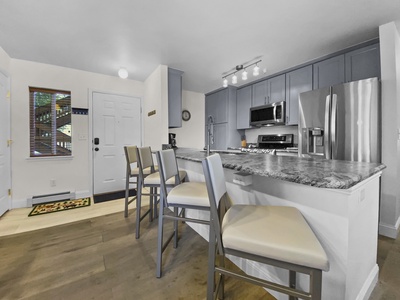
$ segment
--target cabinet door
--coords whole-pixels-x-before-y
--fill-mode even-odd
[[[298,99],[300,93],[312,90],[312,66],[311,65],[295,70],[286,74],[286,125],[298,125],[298,113],[299,103]]]
[[[264,105],[267,103],[267,80],[266,80],[259,82],[252,85],[252,107],[254,107]]]
[[[215,118],[214,123],[223,123],[228,121],[228,111],[229,113],[228,104],[229,106],[228,97],[228,90],[227,88],[222,90],[217,93],[217,103],[215,109]]]
[[[168,120],[169,128],[175,128],[182,127],[182,76],[183,72],[175,69],[168,68]]]
[[[346,82],[349,82],[368,78],[375,77],[380,78],[380,51],[379,44],[376,44],[369,46],[349,52],[345,54],[346,78]]]
[[[205,101],[205,124],[209,123],[208,122],[209,116],[212,116],[214,123],[220,123],[227,122],[228,118],[228,89],[225,89],[206,96]]]
[[[227,148],[227,128],[228,124],[226,123],[223,123],[219,124],[215,124],[214,127],[214,143],[211,148],[211,149],[216,150],[226,150]]]
[[[286,100],[285,99],[285,89],[286,83],[285,74],[281,74],[283,75],[278,76],[268,79],[268,88],[267,103],[272,103],[282,101]]]
[[[250,128],[249,122],[250,118],[250,112],[252,97],[252,86],[248,86],[237,90],[237,124],[236,128],[239,129],[246,129]]]
[[[339,55],[314,64],[313,66],[314,76],[313,89],[318,89],[323,87],[327,87],[333,85],[340,84],[345,82],[344,61],[344,55]]]

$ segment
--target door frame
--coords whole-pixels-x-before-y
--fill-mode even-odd
[[[140,103],[141,113],[140,111],[141,118],[140,123],[141,121],[141,146],[144,142],[144,129],[143,106],[143,97],[135,95],[104,90],[96,89],[88,89],[89,107],[89,123],[88,142],[89,171],[88,169],[89,176],[89,180],[90,188],[89,187],[90,194],[93,198],[94,188],[94,179],[93,148],[93,93],[100,93],[118,96],[132,97],[140,99]]]
[[[7,200],[7,207],[8,211],[12,209],[12,169],[11,171],[12,166],[11,162],[12,158],[12,153],[11,149],[12,145],[11,135],[11,78],[9,74],[9,73],[2,69],[0,69],[0,73],[6,78],[6,88],[8,92],[7,91],[6,98],[6,104],[7,102],[7,98],[9,99],[5,115],[8,115],[9,122],[8,127],[6,131],[7,140],[10,140],[11,142],[10,146],[8,147],[9,155],[8,176],[8,188],[11,192],[8,197]]]

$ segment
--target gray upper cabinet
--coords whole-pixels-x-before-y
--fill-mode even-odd
[[[339,55],[319,62],[314,64],[313,67],[314,78],[313,85],[313,89],[317,89],[333,85],[340,84],[345,82],[345,66],[344,55]]]
[[[213,127],[214,143],[211,147],[211,149],[225,150],[229,147],[240,147],[240,134],[237,130],[237,112],[236,89],[235,87],[229,86],[229,87],[210,94],[207,94],[205,100],[205,140],[207,146],[207,127],[209,116],[213,117],[214,124]]]
[[[345,54],[346,78],[346,82],[354,81],[374,77],[380,78],[380,52],[379,43],[372,45],[349,52]]]
[[[312,82],[313,70],[311,65],[286,73],[286,125],[298,125],[298,116],[299,112],[298,109],[299,105],[298,102],[299,94],[303,92],[312,90]]]
[[[252,102],[252,86],[247,86],[245,87],[237,90],[237,129],[246,129],[251,128],[249,120],[251,104]]]
[[[285,100],[285,91],[286,81],[285,74],[284,74],[268,79],[268,89],[269,93],[268,95],[269,99],[268,103],[272,103]]]
[[[265,80],[260,82],[259,82],[252,85],[252,107],[264,105],[267,103],[267,80]]]
[[[168,120],[169,128],[173,128],[182,127],[182,76],[183,72],[175,69],[168,68]]]
[[[229,104],[228,89],[225,89],[218,92],[206,96],[206,109],[205,120],[207,125],[208,119],[211,115],[214,123],[222,123],[228,121],[228,112],[229,112],[228,108]]]
[[[278,76],[256,83],[252,85],[252,107],[259,106],[280,101],[284,101],[285,97],[285,74],[283,74]]]

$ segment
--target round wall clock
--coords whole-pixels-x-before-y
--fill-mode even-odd
[[[191,116],[191,113],[187,110],[183,110],[182,113],[182,118],[185,122],[186,121],[190,120]]]

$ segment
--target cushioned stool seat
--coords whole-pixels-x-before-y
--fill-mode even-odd
[[[177,186],[169,192],[168,197],[168,202],[170,206],[179,205],[179,204],[184,205],[191,206],[189,205],[196,206],[200,206],[205,207],[209,210],[209,201],[207,192],[207,188],[205,182],[185,182]]]
[[[160,185],[160,176],[159,172],[156,172],[151,174],[144,179],[144,183],[147,185]],[[179,170],[179,179],[180,181],[184,181],[185,178],[187,174],[186,175],[186,171]],[[174,177],[170,177],[166,182],[167,185],[176,185],[176,178]]]
[[[317,239],[300,212],[295,207],[273,206],[233,205],[227,212],[224,217],[222,225],[222,241],[225,248],[236,250],[260,256],[268,257],[272,259],[285,261],[291,263],[310,267],[327,271],[329,268],[329,263],[325,252]]]

